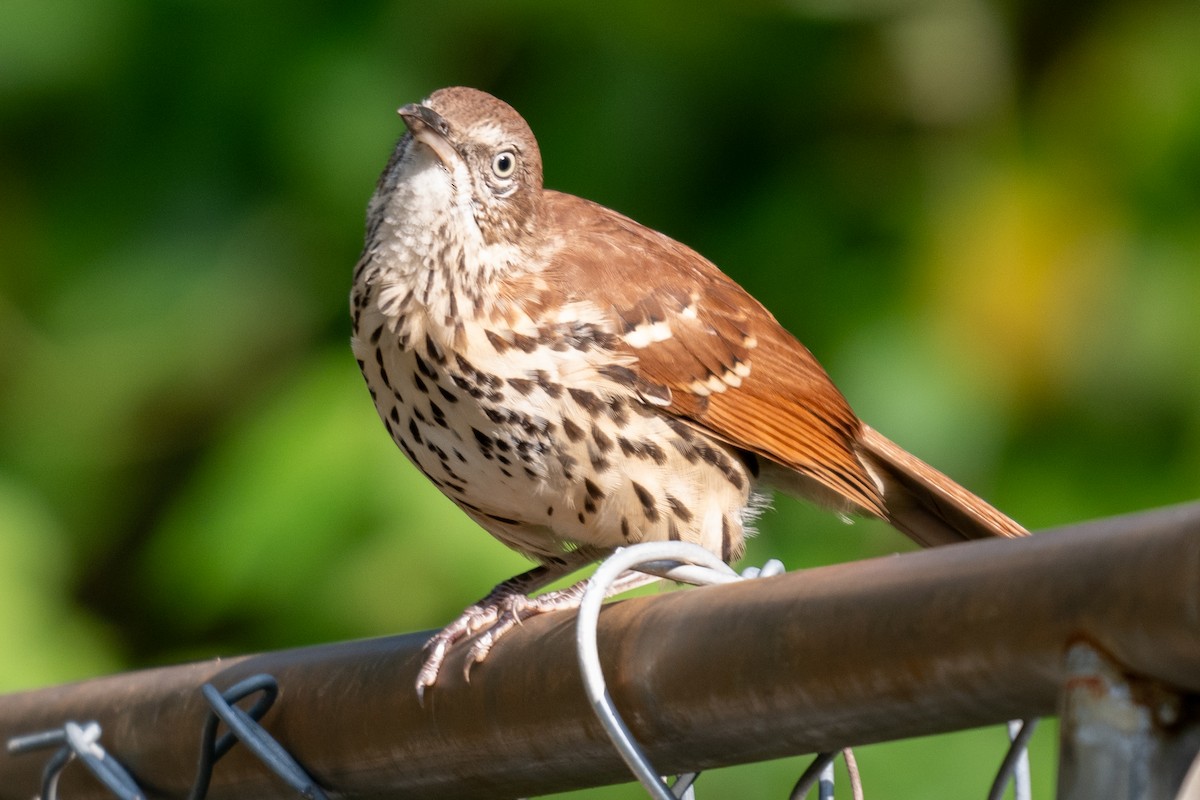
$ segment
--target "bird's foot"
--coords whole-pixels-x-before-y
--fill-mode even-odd
[[[426,644],[424,662],[418,674],[416,685],[418,699],[422,701],[426,690],[434,685],[450,648],[456,643],[482,631],[482,635],[472,644],[464,666],[464,677],[468,680],[473,666],[483,662],[501,637],[528,618],[550,612],[578,608],[586,585],[585,581],[566,588],[531,597],[507,582],[496,587],[487,597],[464,610],[461,615],[432,637]]]

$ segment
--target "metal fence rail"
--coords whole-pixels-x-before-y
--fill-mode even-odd
[[[1170,797],[1200,743],[1200,502],[1195,504],[1046,531],[1028,539],[979,542],[617,602],[600,615],[599,642],[611,695],[653,762],[664,773],[683,772],[973,727],[1063,711],[1064,756],[1070,755],[1059,796],[1073,797],[1072,774],[1088,775],[1090,762],[1114,756],[1091,735],[1085,748],[1073,738],[1107,724],[1104,714],[1086,712],[1116,696],[1142,721],[1113,738],[1135,764],[1149,762],[1163,788],[1112,796]],[[210,709],[199,688],[208,681],[221,690],[260,672],[275,676],[280,695],[262,723],[322,787],[339,796],[370,798],[410,796],[517,797],[630,780],[586,702],[575,656],[573,614],[555,614],[531,620],[504,640],[466,684],[461,677],[464,648],[456,648],[422,708],[412,691],[425,633],[247,656],[144,671],[0,697],[0,740],[62,726],[67,720],[99,722],[106,751],[120,760],[149,796],[185,797],[194,782],[202,728]],[[209,797],[294,797],[296,793],[241,747],[234,747],[214,771]],[[28,798],[37,793],[45,757],[25,753],[0,755],[0,798]],[[107,796],[83,769],[70,768],[61,777],[62,794],[73,799]]]

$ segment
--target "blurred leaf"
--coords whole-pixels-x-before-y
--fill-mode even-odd
[[[8,643],[0,663],[0,693],[86,678],[120,670],[121,658],[104,626],[71,601],[69,584],[72,556],[54,519],[38,502],[34,493],[0,475],[0,640]]]
[[[130,46],[127,34],[131,32],[131,5],[113,0],[7,0],[2,13],[5,24],[0,24],[0,118],[3,118],[4,103],[32,97],[41,92],[53,92],[90,80],[97,69],[109,61],[120,48]]]

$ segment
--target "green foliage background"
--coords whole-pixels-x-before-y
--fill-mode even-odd
[[[150,664],[434,627],[524,564],[461,516],[410,468],[382,431],[349,353],[346,294],[371,187],[402,127],[393,109],[456,82],[488,89],[517,106],[541,138],[549,186],[594,198],[695,246],[759,296],[822,360],[864,418],[1035,528],[1195,498],[1200,473],[1200,6],[1191,0],[1076,4],[799,0],[793,2],[609,3],[257,3],[174,0],[7,0],[0,7],[0,642],[0,690],[16,690]],[[983,795],[1004,736],[991,730],[864,748],[859,754],[872,794],[888,797]],[[842,523],[781,499],[747,560],[778,556],[794,568],[906,550],[906,541],[879,525]],[[700,786],[713,795],[781,796],[801,767],[796,761],[713,773]],[[1053,730],[1038,736],[1036,778],[1043,796],[1053,780]],[[619,786],[586,797],[641,797]]]

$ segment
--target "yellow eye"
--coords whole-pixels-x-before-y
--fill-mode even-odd
[[[515,171],[516,165],[516,155],[511,151],[506,150],[497,154],[493,159],[492,164],[493,173],[499,178],[505,179],[511,177]]]

